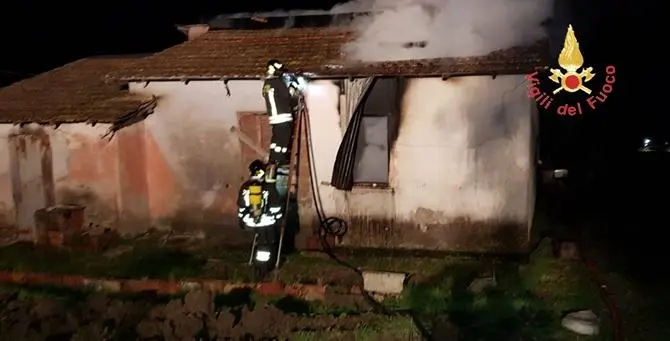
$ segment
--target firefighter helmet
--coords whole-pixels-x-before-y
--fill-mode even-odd
[[[269,75],[273,75],[278,72],[280,73],[284,70],[284,66],[282,62],[276,59],[272,59],[267,62],[267,72]]]
[[[252,176],[256,174],[260,171],[264,171],[265,165],[265,163],[258,159],[253,161],[249,164],[249,170]]]

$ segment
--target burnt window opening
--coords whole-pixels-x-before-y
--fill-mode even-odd
[[[356,156],[353,174],[353,183],[357,186],[374,186],[387,187],[389,183],[390,150],[397,134],[397,125],[400,108],[400,100],[402,93],[401,78],[376,78],[368,94],[361,105],[362,117],[356,150]]]

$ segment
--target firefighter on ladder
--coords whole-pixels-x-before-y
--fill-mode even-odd
[[[267,112],[269,116],[269,123],[272,128],[272,136],[269,153],[266,180],[269,183],[275,183],[278,174],[284,176],[288,175],[294,126],[294,121],[302,90],[304,86],[295,75],[287,71],[279,60],[273,59],[267,62],[266,77],[263,88],[263,94],[266,104]]]
[[[282,216],[281,207],[281,203],[277,201],[278,196],[274,185],[268,185],[264,180],[265,170],[264,172],[265,164],[260,160],[254,160],[249,166],[250,178],[241,186],[238,197],[238,218],[241,229],[250,230],[255,232],[259,229],[273,228],[276,223]]]
[[[265,271],[272,267],[272,260],[277,258],[278,242],[278,233],[277,226],[282,217],[281,203],[274,184],[265,183],[265,163],[260,160],[255,160],[249,165],[250,177],[241,187],[238,196],[238,220],[242,229],[254,232],[254,236],[249,263],[251,265],[255,265],[255,269]]]

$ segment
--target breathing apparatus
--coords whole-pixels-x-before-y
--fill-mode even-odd
[[[262,197],[262,187],[258,183],[253,185],[249,186],[249,200],[252,217],[254,218],[254,222],[258,223],[261,219],[262,215],[263,202]]]
[[[249,169],[253,177],[260,180],[252,184],[248,187],[249,193],[248,192],[250,210],[255,222],[257,223],[261,220],[264,206],[263,193],[263,188],[261,183],[264,173],[263,166],[263,162],[259,160],[255,160],[250,164]]]

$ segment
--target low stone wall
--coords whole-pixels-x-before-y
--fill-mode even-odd
[[[141,292],[155,292],[159,294],[175,294],[194,291],[203,290],[218,294],[225,294],[237,289],[248,288],[263,296],[279,296],[290,295],[310,301],[324,301],[327,295],[360,295],[361,289],[357,286],[346,287],[315,284],[285,284],[277,282],[251,283],[233,283],[222,280],[208,279],[164,280],[152,279],[126,279],[92,278],[75,275],[57,275],[38,273],[7,271],[0,271],[0,284],[47,286],[58,286],[76,289],[92,289],[97,291],[134,293]]]

